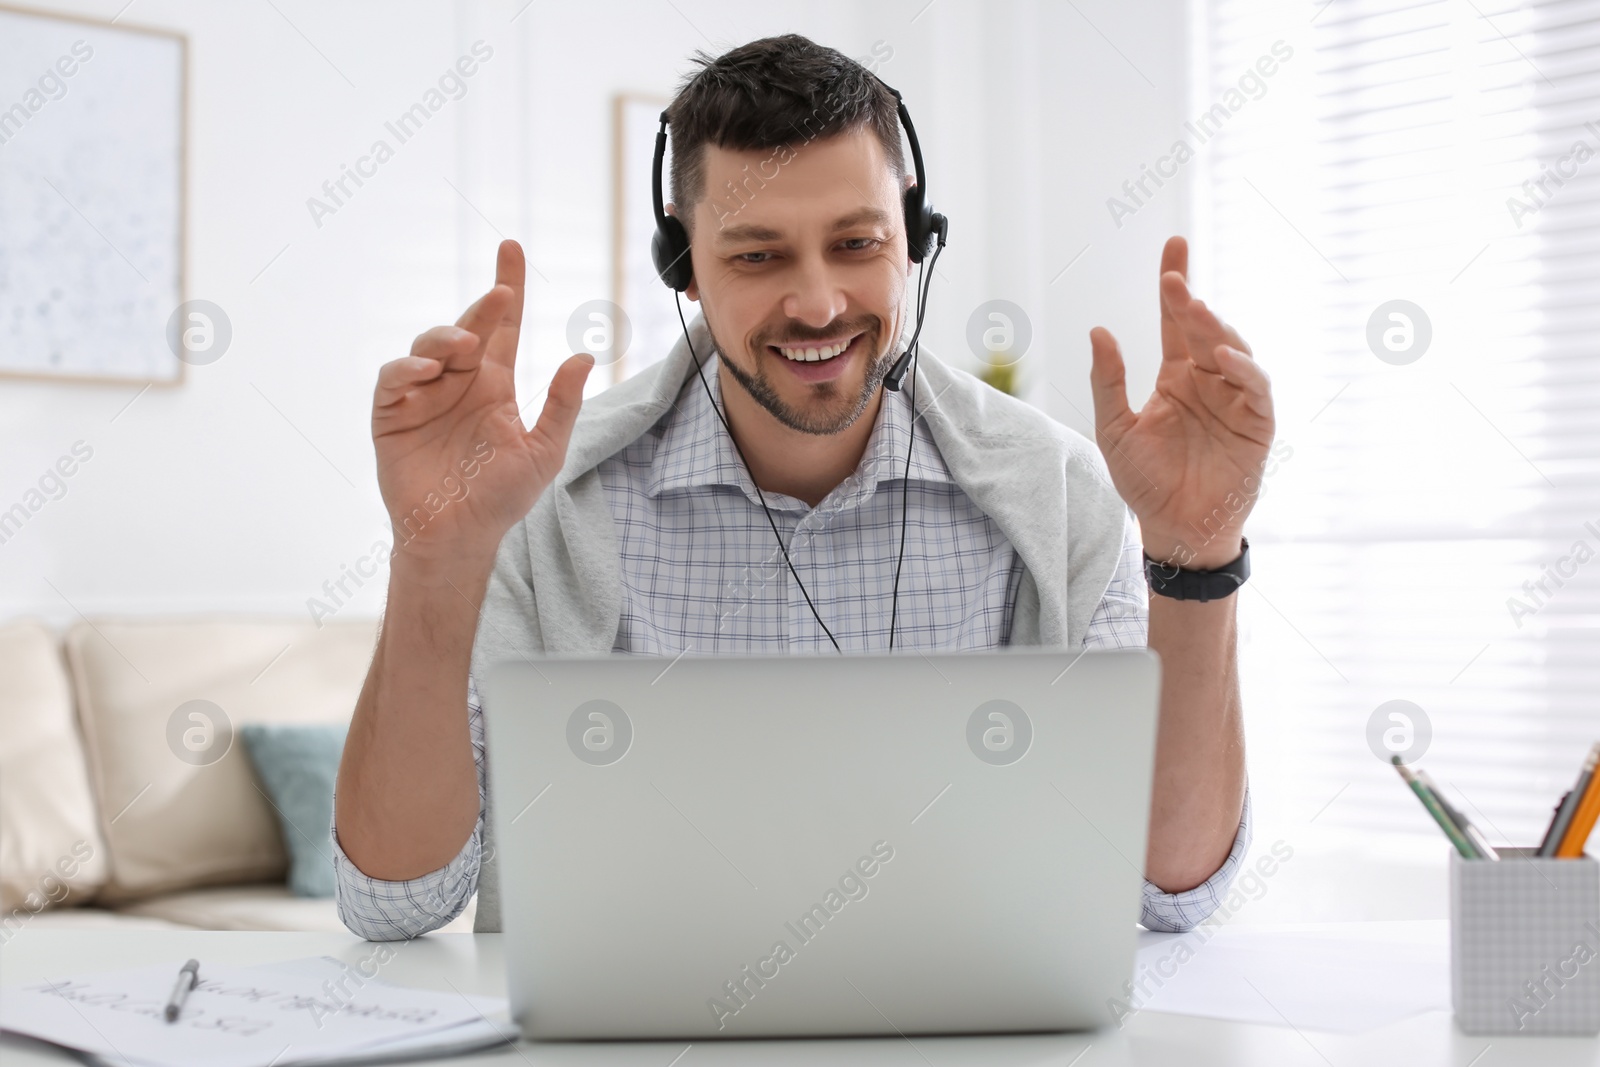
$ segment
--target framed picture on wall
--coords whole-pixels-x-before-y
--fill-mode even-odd
[[[0,6],[0,376],[91,382],[181,383],[184,345],[218,324],[186,317],[184,290],[185,146],[187,41],[179,34]]]
[[[673,293],[659,280],[650,254],[655,227],[652,197],[652,164],[660,114],[670,101],[665,97],[640,94],[618,94],[613,101],[614,218],[613,300],[627,316],[632,334],[625,351],[612,365],[613,382],[619,381],[666,357],[683,332],[673,302]],[[664,199],[670,202],[671,131],[663,169]],[[685,301],[684,317],[691,320],[699,309]]]

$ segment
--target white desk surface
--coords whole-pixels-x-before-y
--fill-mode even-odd
[[[1449,1012],[1428,1012],[1367,1033],[1351,1035],[1213,1020],[1145,1010],[1130,1018],[1122,1029],[1083,1034],[952,1038],[926,1037],[820,1041],[522,1044],[495,1052],[437,1061],[487,1067],[701,1067],[708,1065],[751,1067],[828,1063],[906,1067],[1094,1067],[1158,1065],[1237,1067],[1335,1067],[1398,1064],[1407,1067],[1571,1067],[1600,1065],[1600,1039],[1562,1038],[1471,1037],[1456,1030]],[[329,954],[353,964],[371,954],[374,945],[344,934],[187,931],[157,929],[33,930],[23,927],[0,951],[0,984],[11,986],[36,979],[192,957],[235,964],[252,964]],[[382,978],[397,984],[504,996],[501,936],[436,933],[413,942],[395,944],[396,956],[382,968]],[[59,1050],[7,1036],[0,1038],[0,1060],[8,1067],[76,1062]]]

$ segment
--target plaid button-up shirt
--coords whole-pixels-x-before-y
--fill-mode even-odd
[[[670,411],[651,430],[597,467],[617,527],[623,586],[622,613],[613,651],[637,654],[833,652],[785,563],[755,489],[700,382],[690,378]],[[765,498],[805,589],[843,651],[887,650],[895,567],[900,548],[902,492],[907,494],[906,542],[895,625],[895,648],[978,650],[1009,645],[1012,613],[1023,564],[999,527],[972,503],[948,471],[924,423],[919,425],[906,478],[906,447],[912,419],[909,393],[886,391],[858,468],[813,508],[792,495],[768,492]],[[456,858],[443,868],[406,882],[367,878],[333,842],[339,913],[349,929],[374,941],[410,937],[436,928],[459,913],[476,889],[484,826],[483,805],[476,828]],[[1141,543],[1129,519],[1121,559],[1085,636],[1085,648],[1141,648],[1147,644],[1148,604]],[[1155,930],[1188,929],[1217,908],[1250,843],[1249,796],[1232,851],[1220,869],[1204,884],[1172,895],[1145,881],[1141,922]],[[467,710],[481,797],[487,789],[483,718],[475,683],[469,679]],[[721,405],[715,357],[705,360],[705,383]]]

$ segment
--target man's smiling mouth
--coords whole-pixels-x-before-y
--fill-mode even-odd
[[[768,347],[791,361],[800,362],[818,362],[830,360],[847,350],[852,342],[861,335],[859,333],[833,342],[820,344],[813,343],[801,346],[785,346],[769,345]]]

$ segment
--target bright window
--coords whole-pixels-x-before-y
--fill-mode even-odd
[[[1430,771],[1494,843],[1535,844],[1589,744],[1600,736],[1600,221],[1600,2],[1437,0],[1404,4],[1389,0],[1202,0],[1197,14],[1191,121],[1219,104],[1193,158],[1197,283],[1210,303],[1241,329],[1273,377],[1286,458],[1277,464],[1248,528],[1257,566],[1243,602],[1243,665],[1260,833],[1371,861],[1444,860],[1448,845],[1368,743],[1368,720],[1385,701],[1408,700],[1421,708],[1433,738],[1418,765]],[[1386,720],[1392,743],[1404,742],[1404,722]]]

